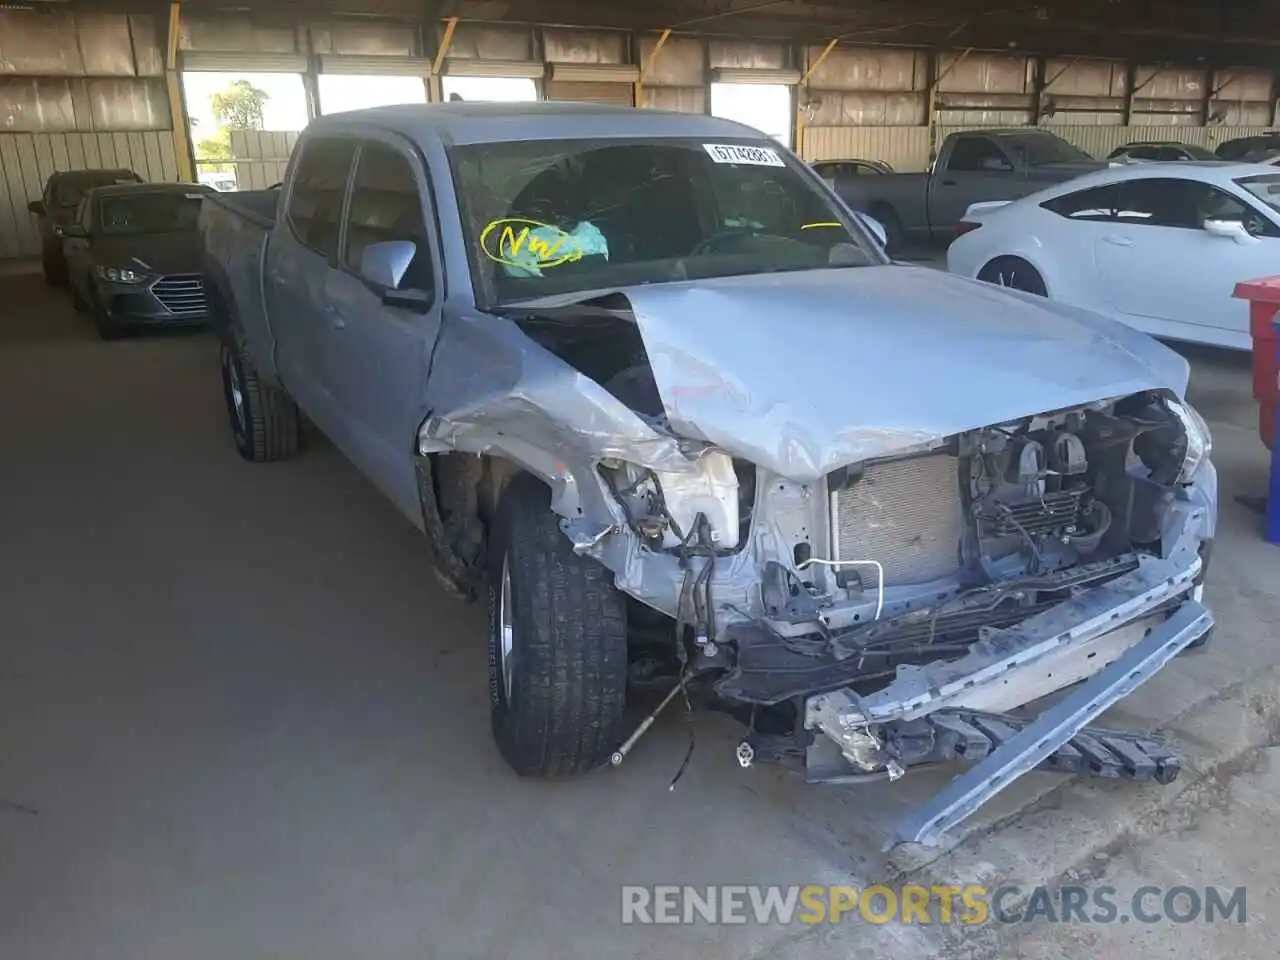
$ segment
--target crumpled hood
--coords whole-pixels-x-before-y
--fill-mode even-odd
[[[807,483],[848,464],[898,453],[970,429],[1155,388],[1184,393],[1189,369],[1185,359],[1147,336],[1093,313],[925,268],[886,266],[772,274],[626,288],[672,428],[679,434],[707,441],[788,478]]]

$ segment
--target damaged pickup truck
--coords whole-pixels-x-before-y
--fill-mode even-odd
[[[501,754],[520,775],[562,775],[622,761],[638,736],[623,721],[627,689],[649,680],[743,719],[739,763],[786,763],[816,782],[895,779],[921,765],[964,760],[951,784],[900,826],[897,839],[930,842],[1028,769],[1171,780],[1179,761],[1157,739],[1087,725],[1186,647],[1206,642],[1213,623],[1199,590],[1214,533],[1217,491],[1207,426],[1184,399],[1188,364],[1149,337],[1084,311],[934,271],[889,263],[876,223],[849,211],[799,159],[744,126],[712,118],[581,104],[454,104],[381,108],[319,118],[300,139],[281,190],[211,197],[202,214],[208,293],[222,338],[222,378],[235,443],[249,461],[281,459],[299,448],[299,408],[428,537],[441,579],[460,597],[488,599],[492,729]]]

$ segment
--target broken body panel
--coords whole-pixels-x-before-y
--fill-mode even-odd
[[[1082,573],[1083,552],[1057,558],[1062,587],[1006,575],[976,579],[959,564],[938,580],[857,590],[839,583],[838,545],[821,533],[834,529],[831,475],[954,449],[956,437],[1041,416],[1048,426],[1110,414],[1118,401],[1145,394],[1181,398],[1188,378],[1186,361],[1154,341],[1080,311],[911,268],[895,267],[799,276],[759,277],[598,292],[606,316],[636,326],[663,408],[661,418],[640,415],[510,325],[475,317],[513,352],[486,398],[454,404],[446,374],[430,392],[434,411],[420,436],[422,452],[461,450],[510,458],[548,480],[567,537],[614,572],[618,586],[638,600],[698,630],[697,639],[737,651],[716,685],[721,696],[758,704],[808,696],[805,725],[846,747],[849,733],[913,720],[934,710],[968,707],[1006,712],[1097,673],[1156,628],[1189,597],[1201,572],[1200,545],[1213,539],[1217,492],[1212,464],[1203,463],[1190,483],[1172,486],[1142,554],[1116,548],[1090,578]],[[878,624],[915,621],[982,588],[992,593],[1017,587],[1047,595],[980,626],[972,642],[936,646],[936,659],[884,664],[880,689],[859,695],[870,653],[853,638]],[[688,530],[685,497],[719,504],[716,548],[708,558],[690,561],[671,539],[646,538],[603,474],[621,463],[650,473],[678,530]],[[722,469],[727,457],[749,460],[756,468],[748,531],[740,543],[730,475]],[[792,611],[769,605],[770,571],[779,568],[804,591]],[[690,565],[706,569],[712,621],[700,623],[689,604]],[[477,342],[453,344],[447,323],[439,351],[447,371],[450,356],[501,355]],[[580,300],[551,299],[524,305],[531,316],[579,307],[590,316]],[[796,677],[797,663],[810,671],[803,682],[752,684],[759,674]],[[1207,613],[1179,636],[1187,644],[1202,636],[1213,623]],[[779,657],[779,640],[817,644],[801,655]],[[762,644],[775,658],[751,665]],[[1072,737],[1082,723],[1060,727],[1060,738]],[[945,619],[934,640],[950,633]]]
[[[685,258],[676,258],[655,278],[496,303],[484,293],[476,257],[495,254],[468,232],[468,212],[449,164],[449,144],[522,141],[478,106],[449,129],[434,130],[406,107],[362,114],[418,143],[431,175],[445,285],[421,394],[413,400],[417,436],[405,437],[404,456],[415,458],[424,526],[446,581],[461,593],[474,593],[482,575],[477,518],[463,552],[448,538],[434,480],[446,460],[474,457],[544,479],[562,531],[575,550],[610,569],[619,589],[677,624],[669,639],[684,672],[730,703],[796,708],[795,744],[816,780],[892,772],[930,753],[908,748],[920,718],[960,709],[1000,714],[1092,676],[1088,703],[1055,721],[1028,746],[1014,736],[988,771],[911,835],[922,839],[1065,744],[1101,709],[1132,687],[1132,677],[1111,678],[1106,664],[1140,656],[1142,677],[1209,629],[1212,620],[1194,598],[1216,521],[1217,487],[1203,424],[1183,401],[1189,367],[1178,355],[1140,333],[1081,310],[929,270],[890,264],[848,212],[831,206],[840,223],[810,222],[803,227],[840,227],[867,250],[857,263],[808,268],[801,257],[781,271],[687,280]],[[267,376],[285,369],[261,293],[266,226],[221,203],[208,205],[208,254],[235,302],[225,310]],[[748,137],[745,129],[715,119],[626,114],[613,137]],[[539,136],[584,137],[575,112],[557,106]],[[522,249],[498,249],[510,277],[547,268]],[[783,164],[771,146],[753,159],[771,169]]]

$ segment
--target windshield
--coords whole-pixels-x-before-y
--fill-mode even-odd
[[[1280,174],[1264,174],[1237,179],[1235,182],[1241,187],[1276,211],[1280,212]]]
[[[1031,166],[1058,163],[1088,162],[1094,160],[1091,156],[1055,135],[1046,132],[1040,135],[1012,138],[1015,149],[1024,154],[1027,164]]]
[[[68,176],[58,178],[53,185],[51,202],[54,207],[76,207],[87,191],[95,187],[124,183],[140,182],[137,176],[127,171],[115,170],[113,171],[87,171]]]
[[[200,193],[150,192],[133,195],[102,198],[100,209],[100,232],[105,235],[123,235],[187,232],[196,231],[202,197]]]
[[[704,143],[695,139],[650,139],[626,141],[529,141],[451,147],[450,154],[479,301],[486,306],[539,297],[649,283],[885,262],[866,235],[808,171],[774,147],[755,141]]]

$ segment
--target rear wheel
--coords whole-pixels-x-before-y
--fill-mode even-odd
[[[875,205],[868,211],[869,215],[879,221],[885,229],[886,239],[886,251],[893,256],[900,256],[904,254],[906,245],[906,235],[900,219],[892,207],[883,204]]]
[[[285,459],[295,454],[299,446],[299,420],[297,408],[293,401],[283,390],[261,379],[241,345],[224,343],[221,353],[221,370],[224,393],[231,430],[239,453],[246,461],[261,462]]]
[[[978,275],[978,280],[1040,296],[1047,296],[1047,288],[1042,276],[1030,263],[1018,257],[998,257],[984,266]]]
[[[627,630],[625,601],[608,570],[595,560],[575,554],[551,510],[549,489],[532,475],[514,477],[504,490],[489,538],[489,677],[493,736],[504,759],[520,776],[541,777],[580,773],[606,763],[621,740],[627,673]]]

